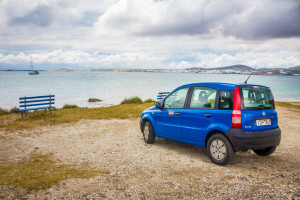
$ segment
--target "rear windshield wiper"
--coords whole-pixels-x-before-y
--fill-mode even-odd
[[[264,105],[260,105],[256,108],[260,109],[264,109],[269,107],[265,107]]]

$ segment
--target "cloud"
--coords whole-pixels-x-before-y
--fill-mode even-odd
[[[68,64],[76,66],[96,68],[158,68],[183,69],[193,67],[204,67],[204,68],[225,66],[237,64],[245,64],[253,67],[257,65],[258,68],[281,67],[289,67],[299,65],[300,61],[300,57],[299,54],[284,50],[270,53],[268,52],[263,52],[247,51],[234,54],[222,53],[223,54],[213,53],[194,52],[190,55],[185,54],[183,55],[170,55],[164,56],[149,54],[141,52],[106,54],[96,52],[90,53],[82,51],[65,51],[58,49],[53,51],[36,54],[26,54],[22,52],[16,55],[12,54],[6,55],[0,53],[0,63],[13,64],[20,64],[25,65],[30,62],[31,56],[37,65],[47,63],[58,67],[62,64]]]
[[[136,0],[120,0],[115,4],[108,8],[99,18],[95,26],[98,31],[114,31],[144,36],[186,35],[200,35],[211,34],[215,35],[220,34],[248,40],[275,38],[296,37],[300,37],[300,2],[291,0],[283,1],[260,0],[246,1],[233,0],[229,1],[223,0],[216,1],[206,0],[188,0],[184,1],[178,0],[165,0],[161,1],[147,0],[142,1]]]
[[[141,68],[141,66],[144,68],[154,68],[160,64],[162,60],[160,57],[155,57],[155,56],[143,53],[129,53],[107,54],[99,54],[98,52],[90,53],[85,52],[81,51],[65,51],[59,49],[49,52],[45,52],[37,54],[26,54],[22,52],[16,55],[12,54],[6,55],[0,53],[0,63],[13,64],[21,64],[25,65],[31,61],[31,56],[36,64],[43,64],[47,63],[52,65],[56,63],[58,68],[60,64],[70,64],[78,66],[86,67],[103,68]]]
[[[28,13],[24,16],[14,18],[10,20],[9,24],[14,25],[22,25],[31,24],[44,27],[45,26],[47,26],[52,23],[53,19],[53,12],[51,7],[45,6],[40,5],[30,12]]]
[[[51,68],[63,64],[99,68],[173,68],[200,67],[213,67],[237,64],[243,64],[261,67],[290,67],[300,64],[300,0],[253,0],[249,1],[231,0],[133,0],[91,0],[87,1],[75,0],[53,0],[49,1],[37,0],[0,0],[0,64],[7,64],[23,66],[30,61],[32,55],[35,62]]]

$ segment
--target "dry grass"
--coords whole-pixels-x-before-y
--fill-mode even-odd
[[[41,189],[48,188],[52,186],[63,180],[70,178],[88,178],[93,177],[99,174],[108,174],[111,172],[107,171],[88,169],[77,169],[73,168],[69,165],[58,164],[56,160],[52,156],[41,154],[32,155],[29,161],[15,164],[0,164],[0,184],[4,185],[20,187],[30,189]]]
[[[285,107],[293,108],[300,109],[300,102],[277,102],[276,100],[275,104],[276,106]]]
[[[153,103],[146,103],[144,104],[127,104],[108,107],[94,108],[83,108],[63,109],[59,109],[52,111],[52,116],[51,116],[43,111],[39,111],[28,113],[28,118],[21,118],[21,114],[9,114],[0,116],[0,128],[9,131],[21,130],[28,129],[32,129],[38,126],[53,125],[64,123],[76,122],[82,119],[114,119],[112,118],[121,119],[134,119],[140,117],[142,111],[149,107],[153,106]]]

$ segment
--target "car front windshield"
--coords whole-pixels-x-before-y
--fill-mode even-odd
[[[243,86],[245,87],[241,87],[242,94],[242,98],[243,108],[247,110],[266,109],[274,109],[274,101],[273,97],[269,88],[254,86]]]

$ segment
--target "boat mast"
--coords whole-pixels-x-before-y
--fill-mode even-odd
[[[33,64],[32,57],[31,55],[30,68],[31,68],[30,70],[32,73],[33,69]]]

